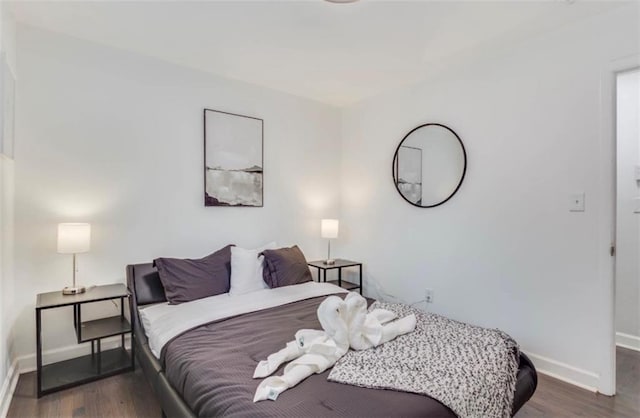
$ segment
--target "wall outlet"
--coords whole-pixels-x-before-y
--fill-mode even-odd
[[[425,301],[428,305],[428,303],[433,303],[434,293],[432,289],[427,289],[429,288],[425,289]]]
[[[583,193],[574,193],[569,195],[569,211],[574,212],[584,212],[585,210],[585,194]]]

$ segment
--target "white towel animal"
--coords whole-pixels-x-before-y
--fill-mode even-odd
[[[285,367],[283,375],[270,377],[262,381],[255,392],[254,402],[270,399],[275,400],[279,394],[315,373],[321,373],[334,365],[336,361],[348,351],[349,345],[348,332],[344,318],[346,305],[343,299],[336,296],[328,296],[320,305],[317,311],[319,320],[325,332],[310,330],[301,330],[296,333],[296,340],[287,344],[286,348],[268,357],[267,361],[260,361],[254,373],[254,377],[262,377],[266,373],[270,374],[284,362],[299,356]]]
[[[350,347],[355,350],[363,350],[371,348],[395,339],[396,337],[414,331],[416,324],[416,317],[412,314],[399,320],[389,323],[397,316],[390,310],[376,309],[371,312],[367,313],[367,301],[360,295],[351,291],[344,300],[347,306],[346,315],[347,325],[349,332],[349,339]]]
[[[396,316],[392,311],[377,309],[367,313],[367,302],[361,295],[352,292],[343,300],[336,296],[329,296],[319,306],[317,312],[320,323],[324,331],[303,329],[297,332],[295,341],[291,341],[282,350],[268,356],[267,360],[258,363],[253,378],[269,376],[284,362],[291,361],[285,368],[282,376],[268,377],[259,384],[254,397],[254,402],[270,399],[274,400],[284,391],[294,386],[312,374],[321,373],[334,365],[349,349],[362,350],[377,346],[393,339],[400,335],[411,332],[415,329],[416,319],[414,314],[390,323]]]
[[[294,341],[288,342],[284,348],[279,351],[268,356],[266,360],[260,361],[254,372],[253,378],[262,378],[270,375],[284,363],[297,358],[304,354],[312,344],[326,340],[326,332],[318,330],[303,329],[296,332]]]

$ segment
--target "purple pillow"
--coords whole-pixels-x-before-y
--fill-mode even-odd
[[[231,244],[203,258],[197,259],[157,258],[153,262],[157,269],[164,288],[167,300],[173,305],[228,292],[230,287],[231,261]]]
[[[271,289],[273,288],[304,283],[312,280],[311,274],[304,255],[297,245],[290,248],[284,248],[273,250],[263,250],[264,260],[263,279]]]

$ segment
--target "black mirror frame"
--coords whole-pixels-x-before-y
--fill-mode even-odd
[[[451,199],[457,192],[460,188],[464,180],[467,168],[467,154],[463,143],[457,133],[447,126],[439,123],[427,123],[418,126],[406,134],[399,143],[394,154],[392,164],[392,175],[394,186],[400,195],[405,201],[413,206],[420,208],[431,208],[439,206]],[[403,143],[413,132],[427,126],[438,126],[448,130],[456,137],[462,149],[464,158],[464,165],[462,175],[458,184],[451,194],[447,198],[436,204],[427,206],[415,204],[409,200],[403,195],[398,187],[396,175],[397,169],[397,158],[399,150]]]

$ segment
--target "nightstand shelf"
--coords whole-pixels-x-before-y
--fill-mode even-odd
[[[317,269],[317,281],[321,282],[321,271],[323,274],[323,282],[327,282],[327,273],[328,270],[338,269],[338,280],[332,280],[328,282],[336,285],[350,291],[355,290],[359,290],[360,294],[362,294],[362,263],[359,262],[341,259],[336,259],[334,264],[325,264],[324,260],[321,260],[308,262],[308,265]],[[354,283],[342,280],[342,268],[357,267],[359,268],[359,284]]]
[[[330,283],[349,291],[354,290],[360,289],[360,287],[358,284],[345,281],[331,280],[326,283]]]
[[[118,347],[113,349],[102,351],[99,356],[94,354],[88,355],[42,366],[41,374],[42,378],[40,396],[44,395],[117,374],[126,371],[131,370],[132,364],[132,359],[129,350]]]
[[[128,320],[121,316],[115,316],[89,321],[81,322],[80,332],[78,334],[78,342],[80,343],[123,334],[131,332],[131,326]]]
[[[61,291],[44,293],[37,295],[36,308],[36,331],[37,397],[134,369],[133,343],[131,351],[125,348],[125,335],[133,335],[133,327],[125,315],[125,302],[129,303],[129,316],[131,316],[131,305],[130,294],[124,284],[89,287],[85,293],[64,296]],[[42,341],[42,311],[62,307],[73,307],[73,322],[78,344],[91,342],[91,354],[49,364],[43,364]],[[120,299],[120,315],[86,321],[82,321],[82,308],[84,304]],[[119,347],[102,351],[102,339],[120,335]]]

